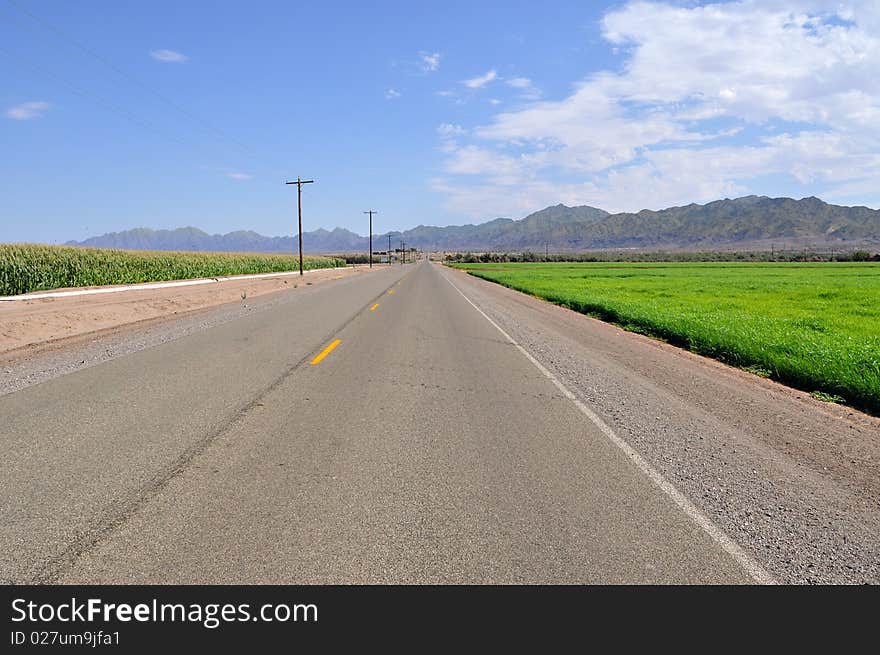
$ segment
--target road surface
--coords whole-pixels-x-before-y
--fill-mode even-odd
[[[265,309],[0,396],[1,579],[10,582],[124,583],[727,583],[877,580],[876,426],[873,418],[835,415],[806,403],[762,417],[766,404],[797,403],[782,391],[748,384],[721,366],[424,261],[329,283],[321,289],[292,291]],[[821,442],[826,424],[854,431],[847,456],[867,458],[869,466],[827,469],[798,452],[786,453],[743,425],[742,412],[711,408],[724,388],[735,408],[738,394],[750,397],[756,423],[800,417],[788,430],[803,437],[804,421]],[[717,472],[712,447],[738,433],[740,450]],[[652,375],[682,387],[673,398]],[[789,516],[779,510],[767,502],[790,503]],[[803,513],[816,512],[817,525],[801,520]],[[743,506],[755,516],[740,522]],[[707,475],[716,484],[703,494]]]

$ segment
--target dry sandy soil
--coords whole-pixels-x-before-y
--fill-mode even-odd
[[[226,280],[208,284],[157,289],[130,290],[104,294],[8,301],[0,302],[0,360],[9,362],[47,350],[75,343],[80,338],[132,326],[140,326],[230,303],[241,303],[255,297],[370,272],[366,266],[308,271],[301,279],[297,274],[274,277]]]

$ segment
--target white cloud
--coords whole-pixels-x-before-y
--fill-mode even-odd
[[[490,105],[496,106],[500,104],[501,104],[501,100],[500,100],[496,98],[490,98],[488,101]]]
[[[469,88],[474,89],[482,88],[497,78],[497,71],[493,69],[481,76],[462,81],[462,83]]]
[[[496,114],[491,121],[470,131],[473,141],[450,148],[446,168],[449,175],[470,176],[453,184],[444,177],[434,188],[449,190],[450,205],[473,216],[497,215],[490,202],[521,203],[520,213],[555,202],[596,204],[610,210],[633,210],[708,200],[749,191],[751,184],[763,177],[776,176],[840,197],[867,189],[880,198],[880,4],[855,1],[848,10],[838,10],[837,3],[806,0],[744,0],[700,6],[675,6],[658,2],[632,2],[606,14],[602,21],[603,36],[624,58],[619,72],[596,71],[578,83],[566,99],[539,102]],[[535,88],[527,77],[506,79],[509,87],[525,91]],[[475,77],[475,89],[491,80]]]
[[[450,101],[455,105],[460,105],[464,104],[465,100],[460,94],[455,91],[449,90],[442,90],[435,92],[435,96],[436,95],[440,97],[446,98]]]
[[[43,113],[50,108],[50,103],[43,101],[30,101],[9,108],[5,111],[5,115],[9,118],[17,120],[29,120],[42,117]]]
[[[419,56],[421,60],[421,66],[424,72],[432,72],[438,70],[440,65],[441,55],[439,52],[428,53],[426,52],[420,52]]]
[[[227,172],[225,177],[235,180],[241,181],[248,180],[252,179],[253,176],[249,174],[241,172]]]
[[[392,100],[400,97],[401,93],[393,88],[389,88],[385,93],[385,99]]]
[[[150,52],[150,56],[156,60],[165,63],[181,63],[187,61],[188,57],[181,53],[167,49],[158,49]]]
[[[514,78],[506,79],[506,84],[511,87],[520,91],[519,97],[528,100],[536,100],[541,97],[541,93],[533,84],[531,79],[523,77],[518,77]]]
[[[465,134],[465,130],[458,124],[443,123],[437,127],[437,133],[443,138],[448,138],[457,137]]]

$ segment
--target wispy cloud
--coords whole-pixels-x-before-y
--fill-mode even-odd
[[[435,92],[435,95],[448,99],[452,104],[457,105],[461,105],[465,103],[464,99],[460,96],[458,92],[451,90],[442,90]]]
[[[241,172],[227,172],[226,177],[231,179],[240,181],[249,180],[253,178],[253,176],[249,174]]]
[[[150,52],[150,56],[155,60],[165,63],[181,63],[188,60],[187,56],[179,52],[167,49],[158,49]]]
[[[526,89],[532,87],[532,82],[529,78],[521,77],[507,79],[506,83],[508,86],[519,89]]]
[[[400,97],[401,93],[393,88],[389,88],[385,93],[385,99],[392,100]]]
[[[482,88],[497,78],[497,70],[491,69],[484,75],[461,81],[462,83],[469,88],[474,89]]]
[[[441,54],[437,52],[430,53],[422,51],[419,54],[423,71],[428,72],[433,72],[439,69]]]
[[[457,124],[443,123],[437,127],[437,134],[444,138],[450,138],[463,135],[465,131],[463,127]]]
[[[5,111],[5,115],[9,118],[16,120],[29,120],[41,117],[46,110],[50,107],[50,103],[43,101],[30,101],[9,108]]]
[[[531,79],[524,77],[509,78],[505,82],[508,86],[519,91],[519,97],[528,100],[538,100],[541,96],[541,91],[535,87]]]

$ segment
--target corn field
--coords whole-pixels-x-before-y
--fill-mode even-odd
[[[123,284],[222,276],[290,271],[298,269],[298,258],[293,255],[196,252],[137,251],[30,244],[0,244],[0,296],[15,295],[35,291],[61,288]],[[345,260],[330,257],[310,256],[304,258],[304,269],[345,266]]]

